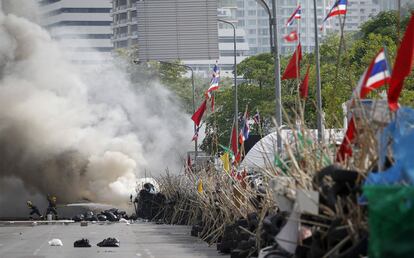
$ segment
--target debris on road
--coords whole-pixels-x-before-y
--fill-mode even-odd
[[[47,243],[51,246],[63,246],[63,244],[61,240],[59,239],[53,239],[51,240]]]
[[[91,246],[88,239],[81,238],[83,239],[79,240],[78,240],[74,242],[74,247],[78,248],[91,247]]]
[[[105,239],[97,244],[97,246],[102,247],[119,247],[120,245],[120,241],[118,239],[114,238],[109,238]]]

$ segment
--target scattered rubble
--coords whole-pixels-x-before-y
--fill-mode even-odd
[[[120,245],[120,241],[118,239],[114,238],[107,238],[97,244],[97,246],[102,247],[119,247]]]
[[[91,246],[88,239],[81,238],[83,239],[79,240],[78,240],[74,242],[74,247],[78,248],[91,247]]]

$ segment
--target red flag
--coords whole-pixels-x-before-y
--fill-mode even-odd
[[[289,62],[282,77],[282,80],[288,79],[292,79],[299,78],[300,76],[300,62],[302,59],[302,53],[301,44],[299,43],[295,52]]]
[[[207,100],[204,100],[202,104],[200,106],[192,116],[191,118],[197,126],[199,126],[203,115],[206,109]]]
[[[298,40],[298,35],[296,30],[295,30],[284,36],[284,39],[288,42],[293,42]]]
[[[392,111],[396,111],[399,107],[398,105],[398,101],[403,85],[405,79],[410,73],[412,69],[414,57],[414,13],[411,17],[404,36],[402,40],[399,48],[397,54],[391,78],[390,85],[388,92],[388,103],[389,107]]]
[[[306,74],[303,81],[302,82],[299,89],[300,93],[300,97],[304,99],[306,99],[308,96],[308,88],[309,78],[309,74],[310,66],[308,65]]]
[[[238,151],[238,150],[237,133],[234,124],[233,125],[231,136],[231,147],[234,155],[237,155]]]
[[[241,152],[238,152],[235,158],[234,164],[239,164],[241,160]]]
[[[337,162],[345,161],[347,157],[353,156],[352,155],[352,147],[351,145],[356,135],[356,129],[354,119],[355,118],[351,117],[348,126],[345,136],[342,143],[338,150],[336,157]]]

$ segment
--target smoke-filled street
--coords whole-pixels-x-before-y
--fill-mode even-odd
[[[30,226],[4,226],[0,227],[0,257],[41,257],[48,258],[71,257],[117,257],[121,258],[134,257],[152,258],[157,257],[180,257],[184,258],[199,257],[227,257],[218,254],[214,247],[210,247],[204,242],[189,235],[190,227],[182,226],[160,225],[144,223],[139,223],[128,225],[121,223],[99,225],[97,224],[90,224],[86,227],[80,227],[79,223],[67,225],[39,225],[34,227]],[[120,242],[120,248],[100,247],[95,246],[106,237],[117,237]],[[77,240],[83,238],[88,238],[92,247],[90,248],[73,248],[73,243]],[[63,242],[63,246],[59,247],[49,246],[48,241],[53,238],[58,238]]]
[[[297,258],[414,257],[414,158],[414,0],[53,0],[0,0],[0,258],[133,257],[161,258],[168,257]]]

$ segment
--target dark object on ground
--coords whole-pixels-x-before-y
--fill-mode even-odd
[[[358,178],[359,173],[355,171],[347,170],[343,169],[335,165],[332,165],[324,168],[314,176],[313,181],[316,189],[320,190],[321,193],[320,200],[321,203],[326,205],[335,211],[335,207],[338,197],[345,197],[350,196],[354,189],[356,185],[356,181]]]
[[[86,221],[92,221],[97,220],[97,219],[92,211],[87,211],[86,213],[85,211],[84,218]]]
[[[140,191],[134,202],[134,205],[136,209],[136,213],[137,217],[150,220],[156,219],[162,209],[166,204],[166,199],[164,195],[160,193],[154,193],[154,186],[148,183],[144,184],[144,188]],[[177,224],[181,224],[178,221]]]
[[[201,225],[193,225],[191,231],[191,236],[198,237],[199,235],[199,233],[201,233],[203,229]]]
[[[102,214],[98,214],[100,215],[97,215],[97,219],[100,221],[106,221],[107,219],[108,218],[104,215]]]
[[[245,257],[249,254],[250,250],[245,255],[245,249],[255,245],[255,240],[250,239],[250,234],[240,228],[248,229],[249,227],[248,221],[245,219],[240,219],[233,224],[225,226],[224,232],[222,237],[220,241],[217,245],[217,250],[223,253],[231,253],[233,257]],[[240,251],[231,252],[235,249],[237,249]]]
[[[104,215],[107,217],[107,220],[112,222],[119,221],[119,219],[113,212],[109,211],[104,211],[103,214]]]
[[[82,214],[80,214],[75,216],[71,219],[76,222],[80,222],[84,220],[84,215]]]
[[[264,242],[265,245],[270,245],[274,243],[274,239],[276,235],[277,235],[286,223],[287,222],[287,218],[289,214],[286,212],[281,212],[273,215],[269,215],[264,218],[262,228],[261,237]]]
[[[118,239],[114,238],[108,238],[106,239],[105,239],[99,243],[98,242],[97,246],[102,247],[119,247],[120,245],[120,241]]]
[[[79,240],[78,240],[74,242],[74,247],[91,247],[91,246],[88,239],[81,238],[83,239]]]

